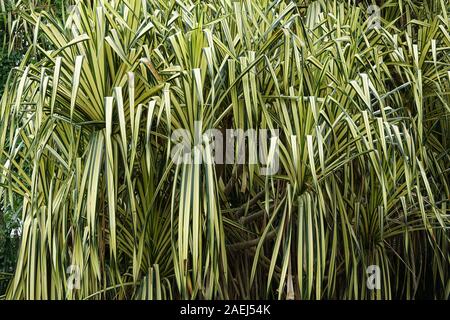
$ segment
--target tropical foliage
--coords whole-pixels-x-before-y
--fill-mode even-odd
[[[380,28],[374,28],[365,2],[319,0],[302,3],[286,0],[209,0],[205,1],[175,0],[80,1],[59,19],[44,9],[22,8],[17,19],[30,28],[30,44],[19,65],[11,71],[0,105],[0,210],[20,213],[23,225],[14,276],[8,278],[7,299],[247,299],[354,299],[429,298],[446,299],[450,298],[449,179],[450,169],[450,7],[446,1],[382,1]],[[177,164],[170,156],[175,144],[170,135],[177,129],[188,129],[193,137],[197,120],[202,122],[202,129],[266,129],[280,132],[269,147],[278,146],[280,170],[274,175],[261,175],[261,164]],[[381,290],[368,290],[366,267],[377,264],[381,271]],[[212,159],[214,153],[205,139],[200,150],[203,159]]]

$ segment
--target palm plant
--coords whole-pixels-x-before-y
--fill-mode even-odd
[[[363,3],[321,0],[301,5],[291,1],[231,1],[95,0],[78,2],[61,21],[43,10],[21,10],[20,19],[34,28],[32,44],[18,67],[12,70],[0,104],[0,199],[2,206],[22,211],[23,230],[15,274],[9,283],[6,299],[53,299],[324,299],[450,298],[449,187],[450,20],[448,3],[435,0],[430,6],[407,0],[402,7],[389,0],[382,3],[381,28],[372,28]],[[200,121],[202,134],[209,129],[266,129],[280,132],[278,139],[271,140],[279,149],[280,170],[274,175],[260,175],[261,164],[176,163],[171,156],[175,143],[171,138],[176,129],[187,129],[192,137]],[[381,290],[368,290],[366,268],[376,264],[381,270]],[[206,140],[200,152],[204,160],[215,157]],[[73,270],[80,281],[73,288]]]

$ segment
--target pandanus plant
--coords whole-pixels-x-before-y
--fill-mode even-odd
[[[43,10],[21,8],[20,19],[33,28],[33,41],[18,67],[12,70],[0,104],[0,199],[2,207],[22,211],[23,226],[18,260],[5,297],[11,299],[331,299],[450,298],[449,193],[450,7],[443,0],[421,5],[414,1],[383,1],[379,28],[373,28],[364,4],[347,1],[249,1],[78,0],[62,20]],[[262,163],[176,162],[171,155],[176,143],[172,133],[182,128],[192,137],[199,122],[201,134],[210,129],[263,129],[280,133],[271,146],[276,144],[279,167],[275,174],[261,175]],[[366,285],[368,267],[378,267],[381,287],[374,291]],[[210,161],[215,155],[206,138],[199,149],[201,158]],[[231,154],[243,151],[237,144]]]

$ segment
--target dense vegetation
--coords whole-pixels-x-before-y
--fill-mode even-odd
[[[24,10],[46,10],[59,17],[62,18],[64,13],[64,3],[71,4],[71,1],[59,0],[38,1],[32,0],[0,0],[0,39],[1,43],[0,48],[0,99],[11,69],[17,67],[33,40],[32,27],[26,20],[22,19],[20,13]],[[21,225],[21,210],[13,211],[11,206],[4,205],[0,207],[0,296],[5,292],[7,281],[14,270],[15,264],[17,258],[18,236],[17,232]],[[20,204],[12,207],[20,208]],[[37,52],[34,57],[38,56]]]
[[[135,0],[105,1],[80,1],[67,13],[50,14],[51,9],[18,5],[14,20],[31,34],[17,67],[12,69],[0,102],[0,217],[16,216],[22,224],[18,254],[12,271],[0,271],[7,298],[48,299],[167,299],[176,298],[219,299],[356,299],[425,298],[450,299],[449,177],[450,173],[450,7],[447,1],[376,1],[381,8],[380,28],[374,28],[366,1],[213,0],[199,1]],[[261,164],[176,164],[170,156],[175,144],[170,137],[176,129],[186,129],[195,136],[195,121],[202,121],[202,132],[212,128],[223,130],[231,128],[280,130],[278,139],[272,139],[268,148],[278,146],[280,170],[274,175],[261,175]],[[366,267],[377,264],[381,271],[381,290],[368,290]],[[214,157],[206,139],[199,150],[204,160]],[[79,287],[71,288],[73,271],[80,277]],[[8,31],[8,42],[18,35],[17,29]]]

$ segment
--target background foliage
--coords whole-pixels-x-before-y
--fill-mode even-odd
[[[35,10],[45,10],[49,11],[56,16],[62,18],[67,7],[74,3],[72,1],[62,0],[35,1],[29,0],[24,1],[8,0],[2,0],[0,3],[0,31],[2,44],[0,47],[0,99],[2,95],[4,87],[8,79],[11,69],[17,67],[27,50],[31,42],[30,33],[31,28],[20,16],[20,11]],[[9,206],[5,205],[0,208],[0,273],[0,297],[6,289],[6,284],[14,268],[17,257],[18,241],[16,238],[11,239],[11,232],[20,227],[20,213],[12,212]]]
[[[69,12],[55,16],[46,8],[20,5],[14,20],[27,34],[10,27],[8,43],[27,43],[20,65],[12,70],[0,103],[0,199],[3,210],[20,214],[23,225],[14,277],[8,276],[7,298],[127,299],[218,298],[343,299],[450,298],[449,199],[449,119],[450,65],[449,4],[444,1],[377,1],[382,10],[381,30],[370,28],[366,1],[316,1],[301,4],[293,1],[177,1],[95,1],[81,1]],[[194,135],[194,121],[202,121],[203,129],[251,128],[280,129],[280,138],[270,142],[280,148],[280,171],[274,176],[260,175],[261,165],[173,164],[171,132],[186,128]],[[371,291],[366,288],[366,267],[375,264],[382,269],[382,290]],[[78,290],[70,289],[72,266],[78,268],[81,281]],[[200,151],[205,160],[214,156],[205,140]]]

